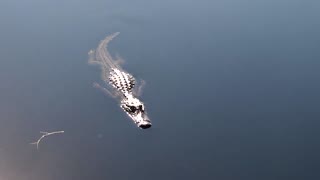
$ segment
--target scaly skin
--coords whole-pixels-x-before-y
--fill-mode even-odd
[[[117,91],[121,93],[123,98],[122,98],[120,106],[133,120],[137,125],[139,127],[145,129],[151,127],[151,123],[145,112],[144,104],[137,98],[133,95],[132,90],[135,84],[135,80],[133,76],[131,74],[127,73],[115,68],[112,68],[109,75],[109,84],[111,84]]]

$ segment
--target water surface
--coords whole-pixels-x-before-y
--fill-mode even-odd
[[[220,179],[266,180],[273,179],[319,179],[319,124],[320,30],[319,11],[320,1],[279,0],[264,0],[168,1],[90,0],[70,0],[64,1],[32,0],[28,1],[2,0],[0,7],[0,180],[31,180],[144,179]],[[114,55],[118,54],[127,61],[123,67],[137,78],[142,78],[147,82],[142,98],[146,103],[153,127],[147,130],[139,130],[120,109],[115,101],[92,87],[92,83],[100,79],[99,68],[87,65],[87,52],[96,47],[101,39],[110,34],[118,31],[122,33],[110,43],[110,50]],[[65,130],[65,134],[50,136],[41,143],[39,152],[30,144],[40,136],[39,131],[50,131]]]

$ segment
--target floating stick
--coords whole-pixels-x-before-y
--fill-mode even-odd
[[[29,144],[32,144],[37,146],[37,149],[39,149],[39,145],[42,139],[47,136],[55,134],[60,134],[65,132],[63,131],[58,131],[50,132],[46,132],[40,131],[41,134],[44,134],[35,142]]]

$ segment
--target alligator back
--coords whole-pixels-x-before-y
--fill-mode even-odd
[[[109,75],[109,83],[115,88],[119,91],[122,92],[123,95],[126,96],[126,94],[131,94],[132,92],[132,88],[133,88],[135,84],[135,80],[133,76],[130,74],[115,68],[112,68]]]

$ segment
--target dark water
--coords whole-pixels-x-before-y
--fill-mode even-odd
[[[222,180],[319,179],[320,143],[319,139],[320,75],[320,1],[276,0],[157,1],[91,0],[31,0],[27,1],[1,0],[0,5],[0,180],[75,180],[136,179],[217,179]],[[125,69],[147,82],[142,98],[146,103],[153,125],[152,129],[140,130],[122,112],[115,101],[92,87],[92,83],[99,80],[99,68],[87,65],[87,52],[96,46],[105,36],[118,31],[122,33],[111,43],[110,49],[113,54],[117,53],[126,60]],[[40,151],[28,144],[40,136],[39,131],[50,131],[65,130],[65,134],[48,137],[40,145]]]

